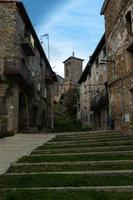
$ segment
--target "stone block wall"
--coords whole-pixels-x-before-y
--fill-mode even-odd
[[[53,124],[53,116],[51,118],[51,113],[53,110],[46,112],[47,108],[53,109],[53,96],[51,95],[45,97],[44,93],[46,88],[52,93],[52,90],[47,86],[52,84],[45,81],[46,71],[46,67],[49,71],[49,64],[46,60],[46,56],[42,52],[38,46],[38,43],[34,33],[33,35],[33,28],[29,23],[24,16],[26,11],[24,10],[23,6],[16,2],[4,3],[0,2],[0,47],[1,45],[0,52],[0,107],[4,109],[0,109],[0,132],[9,132],[14,134],[19,131],[20,126],[20,122],[25,121],[24,129],[30,129],[30,124],[32,127],[32,116],[36,113],[31,114],[33,107],[37,107],[37,112],[35,117],[36,121],[35,125],[42,128],[43,126],[47,124],[46,121],[52,120],[49,124]],[[26,82],[21,76],[21,82],[19,77],[15,78],[7,77],[4,72],[6,65],[6,61],[13,63],[8,67],[13,67],[17,66],[19,68],[24,66],[21,66],[23,61],[25,66],[31,75],[33,79],[34,83],[34,88],[29,87]],[[25,36],[25,31],[29,31],[33,38],[34,42],[34,50],[35,56],[28,56],[24,50],[21,45],[24,40]],[[44,118],[44,113],[47,115]],[[22,101],[20,100],[23,95]],[[20,111],[25,110],[22,112]],[[28,76],[25,77],[28,78]]]
[[[108,68],[108,72],[110,91],[110,107],[112,115],[114,119],[115,125],[116,128],[120,130],[129,131],[133,130],[132,119],[133,102],[132,95],[133,97],[131,90],[130,92],[130,88],[133,82],[133,68],[129,66],[128,62],[127,51],[128,47],[130,47],[133,43],[133,36],[128,33],[126,20],[125,16],[130,9],[133,17],[133,1],[131,0],[110,0],[106,8],[104,13],[105,17],[106,38],[107,52]]]

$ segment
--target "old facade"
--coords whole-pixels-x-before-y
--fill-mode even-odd
[[[0,133],[7,134],[5,133],[12,134],[16,133],[20,130],[31,130],[36,128],[41,129],[46,126],[47,127],[53,128],[53,99],[52,86],[54,81],[56,81],[56,77],[47,59],[39,40],[28,16],[24,7],[22,3],[17,1],[0,1],[0,47],[0,113]]]
[[[108,82],[110,93],[110,113],[114,122],[115,128],[119,130],[128,131],[132,132],[133,128],[133,0],[105,0],[101,12],[101,14],[105,16],[105,20],[106,42],[107,51],[108,73]]]
[[[79,80],[80,88],[80,103],[79,101],[80,106],[78,106],[78,120],[79,120],[84,124],[88,125],[94,128],[105,129],[109,128],[108,127],[109,109],[108,93],[107,82],[107,67],[105,62],[106,60],[106,51],[105,38],[105,34],[100,41],[94,52],[90,58],[90,59],[82,75]]]

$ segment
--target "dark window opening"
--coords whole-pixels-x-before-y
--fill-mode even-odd
[[[67,67],[65,71],[66,73],[66,77],[68,77],[68,69]]]
[[[97,69],[99,65],[99,62],[98,57],[95,62],[96,66]]]
[[[103,56],[105,59],[106,55],[106,47],[104,47],[103,50]]]
[[[127,30],[129,34],[132,34],[132,18],[131,11],[128,11],[125,17],[126,18],[126,22]]]
[[[129,69],[133,68],[133,43],[127,50],[126,55],[127,53],[127,65],[128,69]]]

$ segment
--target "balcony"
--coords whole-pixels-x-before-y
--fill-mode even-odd
[[[52,76],[50,75],[46,75],[45,78],[46,81],[48,82],[52,82]]]
[[[22,47],[27,56],[35,56],[34,45],[34,41],[31,35],[25,35],[25,37],[22,43],[21,44]]]
[[[29,88],[29,87],[32,88],[34,87],[34,80],[32,75],[31,72],[27,66],[24,62],[23,63],[21,58],[13,58],[11,59],[5,59],[4,68],[4,73],[8,78],[13,79],[18,82],[22,85]]]
[[[91,110],[96,110],[101,108],[108,104],[108,95],[106,87],[105,89],[104,89],[96,96],[95,97],[91,102],[90,105]]]
[[[45,77],[45,81],[49,82],[50,83],[54,82],[58,82],[56,75],[54,72],[51,72],[47,73]]]

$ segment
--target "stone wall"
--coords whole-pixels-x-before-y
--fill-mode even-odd
[[[48,93],[53,91],[47,87],[52,84],[45,80],[46,72],[46,68],[49,70],[48,62],[46,62],[46,59],[38,47],[36,40],[32,34],[31,26],[27,27],[27,22],[23,16],[19,8],[18,4],[13,2],[7,3],[0,3],[0,47],[1,45],[0,52],[0,107],[4,109],[0,109],[0,132],[9,132],[14,134],[19,131],[20,126],[24,129],[30,130],[32,128],[29,126],[35,126],[41,128],[48,124],[46,121],[52,120],[52,122],[49,122],[52,128],[53,128],[53,116],[51,117],[53,110],[53,96],[49,95],[45,96],[45,89],[49,90]],[[22,77],[7,77],[5,74],[5,67],[7,67],[7,63],[12,63],[8,67],[15,69],[17,66],[19,69],[25,65],[27,71],[33,79],[34,87],[30,88],[32,87],[28,83],[29,76],[25,75],[26,81]],[[28,56],[21,44],[24,42],[25,36],[25,31],[29,31],[34,40],[34,56]],[[33,106],[37,112],[38,113],[33,113]],[[52,111],[50,113],[48,108]],[[45,112],[45,117],[43,116]],[[21,126],[24,124],[24,127]]]
[[[133,108],[133,104],[132,93],[130,89],[133,82],[133,68],[129,65],[127,53],[127,48],[131,46],[133,43],[133,36],[128,33],[126,19],[125,17],[127,12],[130,10],[133,17],[133,4],[132,0],[111,0],[108,4],[104,14],[105,16],[106,38],[107,45],[108,65],[108,72],[110,91],[110,102],[111,112],[114,119],[115,125],[116,128],[121,130],[128,131],[132,130],[133,126],[132,118]]]

